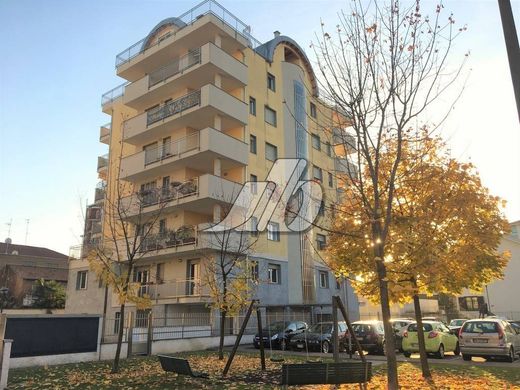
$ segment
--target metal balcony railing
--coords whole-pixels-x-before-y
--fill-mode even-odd
[[[177,18],[186,24],[184,27],[191,25],[198,19],[208,14],[213,15],[248,41],[248,46],[254,49],[262,44],[250,34],[250,26],[247,25],[214,0],[205,0]],[[148,44],[148,36],[142,39],[120,53],[116,57],[116,68],[128,62],[140,54],[153,47],[160,45],[166,39],[174,33],[170,32],[160,37],[154,44]]]
[[[97,170],[99,171],[107,167],[108,165],[109,154],[108,153],[106,154],[98,157],[98,159]]]
[[[198,178],[194,178],[184,182],[173,182],[167,187],[163,187],[145,190],[140,192],[139,194],[143,207],[148,207],[157,204],[181,199],[190,196],[198,194]]]
[[[142,253],[144,253],[163,249],[180,247],[188,245],[195,245],[197,242],[197,232],[195,226],[185,225],[176,230],[167,230],[154,234],[149,234],[141,243],[139,250]]]
[[[102,95],[101,103],[102,107],[104,105],[112,102],[118,98],[124,95],[125,88],[130,82],[127,81],[120,85],[110,90]]]
[[[149,74],[149,88],[177,74],[182,73],[186,70],[197,64],[201,63],[200,47],[190,51],[185,55],[163,67]]]
[[[188,109],[200,104],[200,100],[201,94],[200,90],[189,93],[162,106],[157,107],[148,111],[147,114],[147,126]]]
[[[148,148],[140,153],[144,153],[144,166],[169,158],[177,156],[189,151],[194,150],[199,148],[199,133],[197,132],[180,139],[173,141],[166,142],[157,146],[158,147]]]

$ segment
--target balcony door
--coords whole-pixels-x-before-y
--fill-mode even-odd
[[[188,260],[188,295],[200,295],[200,260]]]
[[[149,294],[150,272],[148,268],[136,268],[134,271],[134,275],[133,279],[134,283],[138,283],[140,284],[138,294],[141,297],[146,294]]]

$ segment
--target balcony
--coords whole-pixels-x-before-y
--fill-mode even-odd
[[[134,181],[140,180],[152,175],[156,176],[165,174],[172,170],[192,166],[196,166],[198,170],[209,172],[213,171],[213,162],[215,158],[222,158],[222,169],[226,170],[236,166],[246,165],[248,161],[248,145],[242,141],[211,128],[207,128],[177,140],[162,144],[154,148],[149,148],[145,150],[123,158],[121,162],[121,172],[120,177],[125,180]]]
[[[110,113],[109,108],[112,103],[118,100],[124,95],[125,89],[129,82],[125,82],[110,90],[102,95],[101,104],[103,112],[107,113],[108,114]]]
[[[349,178],[354,178],[358,176],[358,169],[356,165],[347,158],[341,157],[335,157],[335,171],[341,173],[347,174]]]
[[[98,173],[101,174],[106,173],[108,166],[109,155],[108,153],[106,154],[98,157],[97,170]]]
[[[356,151],[356,138],[351,134],[347,132],[343,129],[337,128],[333,128],[333,146],[343,146],[345,149],[345,154],[349,154]]]
[[[213,124],[215,115],[222,116],[222,128],[225,129],[243,126],[248,122],[248,107],[244,102],[211,84],[203,86],[200,90],[191,92],[166,104],[138,115],[125,121],[123,127],[123,141],[138,145],[148,143],[168,134],[177,129],[188,127],[201,129]]]
[[[254,48],[262,44],[251,36],[249,27],[215,1],[211,0],[206,0],[176,18],[177,22],[173,29],[158,37],[154,35],[145,37],[117,55],[116,60],[117,74],[125,79],[134,81],[144,74],[150,73],[157,69],[157,64],[164,64],[170,59],[180,55],[182,50],[187,47],[198,47],[212,40],[218,35],[222,37],[222,48],[229,53],[249,47]]]
[[[164,283],[148,284],[144,284],[140,286],[138,292],[140,296],[148,295],[151,300],[168,300],[168,303],[183,303],[198,302],[204,298],[209,298],[209,289],[204,285],[200,279],[175,279]]]
[[[94,201],[96,203],[104,200],[106,192],[106,182],[104,181],[100,181],[96,186],[95,190],[95,194]]]
[[[133,195],[123,199],[123,209],[128,218],[132,218],[140,215],[143,217],[160,212],[167,212],[173,208],[177,208],[207,215],[212,215],[215,202],[232,203],[235,199],[242,188],[242,184],[236,183],[210,174],[206,174],[183,182],[177,182],[171,183],[169,187],[164,187],[146,191],[148,192]]]
[[[111,123],[107,123],[107,124],[100,126],[100,136],[99,138],[100,142],[105,144],[109,145],[110,141],[111,127]]]
[[[213,82],[216,74],[222,75],[222,89],[231,90],[247,85],[247,66],[212,43],[207,43],[201,47],[193,49],[186,54],[136,81],[128,85],[125,90],[123,100],[124,104],[141,111],[159,101],[165,100],[170,96],[172,91],[179,90],[195,90]]]

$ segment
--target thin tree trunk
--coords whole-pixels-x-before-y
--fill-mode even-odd
[[[124,331],[125,309],[125,304],[123,303],[120,307],[120,316],[118,333],[118,337],[116,351],[111,372],[113,373],[117,373],[119,369],[119,365],[121,350]]]
[[[226,321],[226,311],[222,310],[220,312],[220,334],[219,347],[218,356],[219,360],[223,360],[224,359],[224,355],[223,351],[224,347],[225,329]]]
[[[429,367],[426,350],[425,339],[422,318],[422,311],[421,311],[419,295],[416,292],[413,296],[415,315],[417,326],[418,342],[419,346],[420,358],[422,373],[423,377],[426,378],[431,379],[431,373]],[[414,281],[415,287],[417,287],[415,283]]]

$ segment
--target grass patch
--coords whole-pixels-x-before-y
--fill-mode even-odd
[[[21,369],[14,369],[10,371],[9,389],[89,389],[245,389],[280,389],[281,363],[266,360],[268,370],[261,372],[259,354],[254,352],[237,354],[227,378],[220,378],[226,361],[219,361],[215,352],[205,352],[180,353],[176,356],[188,358],[194,370],[210,373],[210,379],[196,379],[163,372],[156,357],[133,358],[121,361],[121,369],[119,374],[110,374],[111,362],[93,362]],[[421,376],[420,368],[417,364],[401,363],[399,367],[399,378],[402,389],[503,389],[520,388],[520,370],[516,368],[439,364],[432,364],[433,382],[427,382]],[[374,376],[368,387],[370,389],[386,389],[386,369],[384,365],[374,367]],[[296,363],[306,361],[306,356],[285,356],[285,363]],[[306,389],[332,389],[332,386],[307,386]],[[342,385],[340,389],[359,389],[358,385]]]

